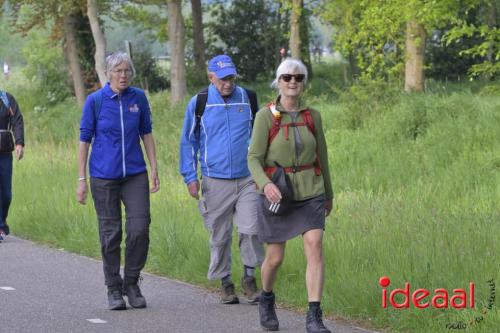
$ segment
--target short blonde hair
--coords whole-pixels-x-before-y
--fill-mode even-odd
[[[304,84],[307,83],[308,73],[306,66],[298,59],[291,58],[287,58],[281,62],[276,71],[276,76],[274,80],[271,84],[272,88],[278,89],[278,82],[282,74],[290,74],[294,73],[299,74],[305,74]]]

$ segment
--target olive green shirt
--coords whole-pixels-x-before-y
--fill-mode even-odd
[[[316,150],[320,161],[321,173],[318,177],[314,168],[308,169],[294,173],[287,173],[293,186],[294,200],[303,200],[315,197],[324,193],[326,201],[333,199],[333,194],[328,163],[327,148],[320,115],[318,111],[301,105],[296,122],[304,122],[301,112],[309,108],[314,122],[315,135],[305,126],[298,126],[302,148],[297,158],[295,143],[295,130],[289,126],[288,141],[285,137],[285,129],[282,127],[268,148],[269,131],[273,123],[274,117],[268,106],[256,113],[248,156],[248,165],[253,178],[261,192],[265,185],[271,181],[264,171],[265,166],[275,167],[275,162],[284,167],[301,166],[314,164],[316,160]],[[281,125],[292,122],[291,117],[278,102],[276,108],[281,114]]]

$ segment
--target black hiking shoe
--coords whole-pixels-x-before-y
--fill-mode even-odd
[[[124,295],[126,295],[128,300],[129,305],[134,308],[145,308],[146,306],[146,301],[140,290],[139,286],[136,284],[129,284],[124,286]]]
[[[108,299],[109,309],[112,310],[125,310],[126,308],[126,304],[123,298],[122,291],[120,287],[116,286],[110,286],[107,293]]]
[[[275,296],[273,292],[271,296],[266,296],[261,293],[259,304],[259,309],[260,323],[263,329],[270,331],[279,331],[279,324],[277,316],[275,310]]]
[[[235,287],[232,281],[225,282],[227,283],[222,282],[221,287],[221,302],[224,304],[238,304],[239,300],[235,293]]]
[[[310,309],[307,314],[306,319],[306,332],[309,333],[331,333],[331,331],[325,327],[325,326],[322,320],[322,311],[319,307],[315,309]]]
[[[246,299],[249,304],[258,304],[260,299],[260,291],[257,290],[256,280],[255,277],[251,276],[246,276],[248,277],[243,277],[241,281],[241,285]]]
[[[10,229],[7,223],[7,220],[5,220],[4,223],[4,229],[3,229],[6,235],[9,235],[10,233]]]

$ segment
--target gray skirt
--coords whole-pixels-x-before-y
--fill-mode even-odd
[[[258,210],[258,237],[261,242],[270,243],[279,243],[284,242],[313,229],[324,229],[325,221],[325,217],[324,194],[316,197],[301,201],[297,201],[293,202],[289,212],[285,215],[281,216],[270,215],[264,212],[262,202]],[[265,197],[261,195],[260,200],[263,201]]]

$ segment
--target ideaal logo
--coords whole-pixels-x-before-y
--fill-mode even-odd
[[[450,306],[457,309],[469,307],[470,308],[474,308],[474,282],[470,282],[469,285],[468,292],[464,289],[453,289],[453,296],[449,298],[450,293],[445,289],[441,288],[435,289],[430,300],[430,302],[425,299],[432,295],[429,290],[422,288],[417,289],[410,294],[410,283],[406,281],[404,289],[399,289],[397,288],[391,291],[389,297],[389,303],[395,308],[410,308],[410,300],[414,307],[419,308],[426,308],[431,305],[435,308],[448,308]],[[390,284],[390,279],[387,277],[381,277],[378,282],[382,287],[382,307],[387,309],[387,288]],[[404,295],[404,301],[401,303],[397,303],[395,297],[399,294]]]
[[[445,289],[441,288],[435,289],[433,295],[429,290],[422,288],[417,289],[410,294],[410,283],[406,281],[404,289],[395,289],[390,292],[389,296],[386,288],[390,285],[391,280],[387,277],[381,277],[378,282],[382,288],[382,307],[387,308],[389,299],[389,304],[398,309],[410,307],[410,300],[414,307],[422,309],[430,306],[439,309],[451,307],[457,309],[463,309],[468,307],[472,309],[475,307],[475,297],[474,293],[475,287],[474,281],[469,283],[468,290],[464,289],[453,289],[451,298],[449,298],[450,293]],[[473,325],[481,323],[485,318],[481,315],[473,318],[467,323],[461,321],[447,324],[445,328],[452,329],[465,329]],[[492,310],[495,303],[496,287],[495,283],[492,278],[488,283],[490,290],[487,306],[482,309],[482,314],[485,315],[487,310]],[[402,303],[397,303],[395,299],[400,293],[404,299]],[[428,296],[431,296],[429,301]]]

